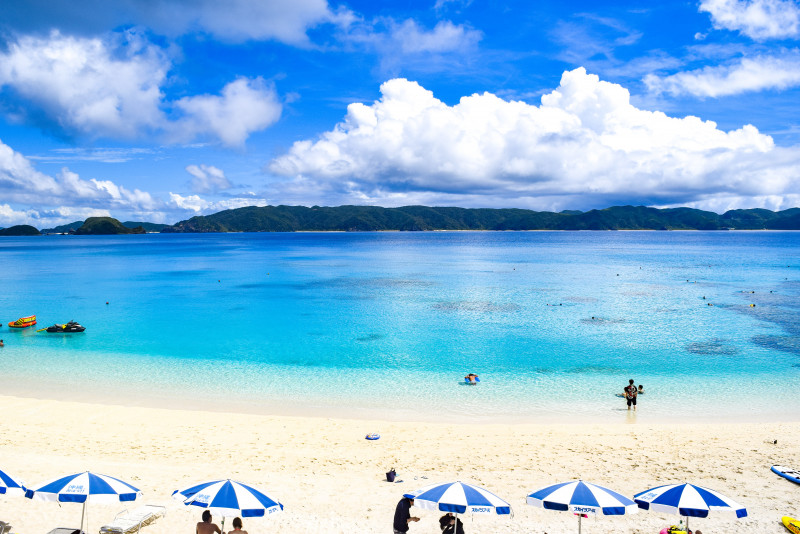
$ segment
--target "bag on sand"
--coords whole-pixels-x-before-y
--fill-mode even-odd
[[[396,472],[394,468],[391,468],[386,474],[386,480],[389,482],[394,482],[394,481],[396,477]]]

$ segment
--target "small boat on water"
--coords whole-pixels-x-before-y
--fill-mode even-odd
[[[45,329],[49,333],[68,333],[83,332],[86,328],[74,321],[69,321],[68,323],[62,324],[56,324]]]
[[[8,323],[8,326],[12,328],[24,328],[36,325],[36,315],[30,315],[32,316],[24,317],[20,318],[15,321]]]

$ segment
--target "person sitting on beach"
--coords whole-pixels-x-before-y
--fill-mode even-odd
[[[477,383],[478,375],[473,373],[469,373],[469,374],[465,376],[465,378],[469,383],[473,384]]]
[[[204,510],[202,516],[202,521],[198,523],[196,527],[196,534],[222,534],[219,526],[211,522],[212,516],[211,512],[208,510]]]
[[[232,523],[233,528],[234,529],[227,534],[230,534],[234,533],[241,534],[248,534],[247,531],[242,530],[243,524],[242,525],[242,521],[239,517],[235,517]]]
[[[637,395],[641,395],[645,393],[644,392],[643,385],[640,384],[638,387],[638,390]]]
[[[629,379],[629,385],[623,389],[626,398],[627,404],[627,409],[630,410],[632,405],[635,412],[636,410],[636,399],[638,392],[637,388],[634,384],[634,379]]]
[[[464,534],[463,525],[462,521],[458,519],[451,513],[447,513],[440,518],[439,521],[441,531],[445,534]]]

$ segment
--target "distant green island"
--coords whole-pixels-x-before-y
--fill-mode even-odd
[[[146,222],[136,222],[128,221],[120,223],[118,220],[110,217],[94,217],[83,221],[77,221],[63,225],[41,230],[41,234],[75,234],[84,235],[93,233],[102,234],[96,230],[108,230],[102,235],[132,233],[158,232],[170,225]],[[144,232],[129,232],[125,229],[135,229],[141,226]],[[87,224],[90,225],[79,233],[78,230]]]
[[[344,231],[447,231],[472,230],[476,231],[573,230],[800,230],[800,207],[776,212],[765,209],[747,209],[731,210],[722,214],[690,208],[674,208],[662,209],[639,206],[618,206],[585,212],[574,210],[551,212],[520,209],[501,209],[411,206],[392,208],[369,206],[309,207],[282,206],[246,207],[222,211],[214,214],[194,217],[171,225],[143,222],[122,222],[110,217],[95,217],[61,226],[40,230],[42,234],[102,235],[139,234],[150,232],[177,233]],[[0,230],[0,235],[40,235],[33,226],[21,225]]]
[[[34,227],[29,225],[17,225],[11,227],[0,229],[0,236],[36,236],[40,235],[40,231]]]
[[[470,208],[411,206],[395,208],[367,206],[311,207],[293,206],[269,206],[232,209],[205,216],[198,216],[164,228],[164,233],[203,232],[285,232],[308,231],[357,231],[516,230],[743,230],[800,230],[800,207],[777,212],[763,209],[732,210],[722,214],[689,208],[658,209],[641,206],[621,206],[589,211],[540,212],[522,209],[474,209]]]

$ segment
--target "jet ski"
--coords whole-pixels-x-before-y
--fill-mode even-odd
[[[65,324],[56,324],[52,326],[46,328],[46,332],[51,333],[68,333],[83,332],[86,328],[74,321],[71,321]]]

